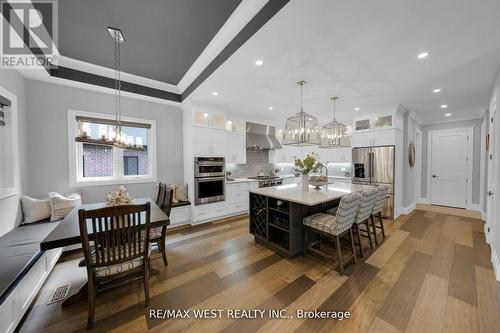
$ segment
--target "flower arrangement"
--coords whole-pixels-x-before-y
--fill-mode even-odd
[[[111,192],[107,197],[106,205],[109,206],[115,206],[128,205],[133,203],[133,199],[128,192],[126,188],[122,185],[116,190]]]
[[[294,158],[295,162],[295,172],[299,173],[303,175],[308,175],[312,172],[316,173],[316,172],[320,171],[320,169],[324,167],[323,163],[320,162],[317,155],[313,153],[309,154],[307,154],[306,158],[302,160],[298,158]]]

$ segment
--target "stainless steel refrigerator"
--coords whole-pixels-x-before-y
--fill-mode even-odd
[[[395,148],[394,146],[382,146],[378,147],[352,148],[353,179],[353,184],[374,185],[389,184],[390,188],[386,203],[385,209],[383,212],[383,216],[392,219],[394,215],[394,182]]]

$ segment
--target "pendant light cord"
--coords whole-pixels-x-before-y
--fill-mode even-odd
[[[114,41],[114,48],[115,82],[115,111],[117,124],[116,127],[116,135],[121,134],[121,83],[120,66],[121,68],[120,60],[121,54],[120,49],[120,45],[119,34],[116,30]]]

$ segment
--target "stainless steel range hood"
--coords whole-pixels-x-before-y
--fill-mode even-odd
[[[281,145],[275,136],[275,128],[272,126],[248,122],[246,124],[246,142],[247,150],[265,150],[282,149]]]

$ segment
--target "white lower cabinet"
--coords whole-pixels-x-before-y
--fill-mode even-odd
[[[189,204],[188,206],[184,206],[176,207],[172,208],[170,215],[170,223],[169,227],[173,227],[191,223],[191,207]]]
[[[235,215],[247,213],[248,212],[249,198],[249,182],[243,182],[241,183],[226,183],[226,188],[225,201],[201,205],[192,207],[192,220],[193,224],[197,224],[211,221]]]
[[[4,332],[8,333],[13,332],[27,310],[58,259],[62,252],[61,248],[45,251],[42,255],[7,297],[0,306],[0,332]]]

